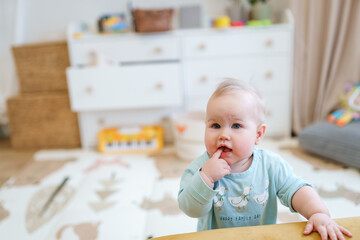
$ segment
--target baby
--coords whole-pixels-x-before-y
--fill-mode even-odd
[[[222,228],[271,224],[275,224],[277,217],[277,198],[293,212],[298,212],[309,220],[303,233],[307,235],[316,230],[323,239],[344,239],[343,235],[352,236],[348,230],[338,225],[331,218],[328,210],[318,195],[313,189],[310,184],[294,174],[291,167],[278,155],[269,151],[255,148],[265,134],[266,126],[264,122],[264,104],[257,92],[249,86],[235,80],[228,79],[222,82],[210,98],[207,105],[205,139],[206,152],[191,163],[184,172],[181,180],[178,201],[180,209],[188,216],[198,218],[198,231]]]

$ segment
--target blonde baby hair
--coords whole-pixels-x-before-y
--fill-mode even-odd
[[[211,98],[213,98],[221,96],[236,91],[241,91],[250,94],[253,98],[254,99],[258,117],[260,123],[264,123],[265,119],[265,105],[263,100],[261,96],[255,88],[248,83],[238,80],[230,78],[226,78],[220,83],[214,92],[211,96]]]

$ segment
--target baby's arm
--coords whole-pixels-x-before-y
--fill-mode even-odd
[[[308,222],[305,228],[304,234],[307,235],[313,231],[317,231],[321,237],[322,240],[326,240],[328,237],[332,240],[338,239],[343,240],[344,238],[343,234],[344,234],[352,238],[352,234],[346,229],[341,226],[337,225],[337,223],[331,219],[330,214],[327,208],[319,196],[312,187],[308,186],[303,186],[293,195],[292,200],[292,207],[298,212],[308,219]]]
[[[209,159],[205,163],[201,163],[196,160],[185,170],[181,180],[180,186],[180,190],[178,195],[178,199],[179,207],[186,215],[197,218],[201,217],[209,213],[213,207],[213,203],[212,201],[218,191],[213,190],[214,186],[214,181],[215,179],[213,173],[218,174],[220,169],[217,169],[217,162],[222,162],[218,159],[222,151],[216,153]],[[202,167],[201,171],[197,170]]]

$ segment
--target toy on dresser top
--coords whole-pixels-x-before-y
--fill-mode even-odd
[[[337,110],[333,112],[328,116],[328,120],[329,122],[337,124],[339,126],[344,126],[350,122],[354,120],[360,120],[360,83],[350,83],[345,86],[345,91],[340,97],[340,101],[342,105],[342,108]]]
[[[109,33],[117,33],[128,32],[128,25],[126,22],[124,13],[120,13],[116,14],[109,14],[101,16],[99,20],[98,21],[98,26],[99,32],[104,34]]]
[[[163,145],[163,131],[162,127],[158,126],[144,126],[142,127],[134,127],[112,128],[108,128],[100,131],[99,136],[99,151],[103,153],[154,153],[158,152],[162,149]]]

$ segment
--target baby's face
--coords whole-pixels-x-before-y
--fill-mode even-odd
[[[242,160],[249,158],[252,154],[254,146],[257,144],[259,136],[259,123],[255,108],[254,100],[249,94],[236,92],[216,97],[212,97],[209,101],[207,108],[205,138],[205,143],[207,151],[212,156],[220,147],[223,151],[220,158],[224,159],[230,165],[240,162]]]

